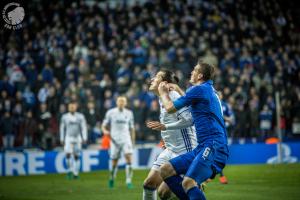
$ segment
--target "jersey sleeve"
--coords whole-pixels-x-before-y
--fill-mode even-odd
[[[103,123],[104,126],[108,126],[110,124],[111,120],[111,111],[109,111],[111,110],[107,111],[104,118]]]
[[[173,101],[174,107],[177,109],[175,110],[180,110],[182,108],[186,106],[186,107],[190,106],[193,102],[198,100],[204,98],[204,93],[202,88],[200,87],[202,86],[194,86],[187,90],[186,94],[177,99],[178,100]]]

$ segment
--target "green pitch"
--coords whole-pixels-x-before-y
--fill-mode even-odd
[[[81,174],[80,180],[66,180],[65,174],[57,175],[58,174],[48,175],[17,177],[0,177],[0,200],[90,200],[140,200],[142,195],[142,184],[148,170],[136,170],[134,173],[134,189],[127,189],[124,182],[124,171],[120,170],[117,179],[115,189],[108,189],[107,184],[108,176],[107,171],[101,171],[90,173]],[[229,185],[222,185],[218,183],[218,178],[207,184],[206,193],[207,199],[222,200],[282,200],[280,199],[289,200],[300,199],[300,164],[289,164],[287,165],[251,165],[227,166],[224,172],[227,176],[229,180]]]

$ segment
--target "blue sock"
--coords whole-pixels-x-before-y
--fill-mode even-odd
[[[187,200],[189,199],[183,188],[181,184],[182,184],[183,178],[181,176],[177,175],[173,176],[172,176],[165,179],[164,181],[169,187],[176,196],[181,200]]]
[[[187,191],[187,194],[190,200],[206,200],[206,199],[203,193],[199,188],[195,186],[196,187],[193,187]]]

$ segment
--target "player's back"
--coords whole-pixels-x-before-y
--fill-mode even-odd
[[[227,139],[225,125],[223,117],[222,109],[220,100],[215,90],[212,85],[212,81],[210,80],[198,85],[194,86],[189,89],[186,94],[187,98],[191,99],[192,103],[191,104],[191,112],[194,120],[197,136],[198,143],[210,143],[214,141],[218,141],[218,142],[223,144],[227,144]]]
[[[167,148],[176,153],[191,151],[193,149],[197,146],[197,141],[195,131],[195,129],[193,125],[190,126],[185,128],[173,130],[169,130],[161,131],[161,135],[166,147]],[[166,124],[168,124],[176,122],[182,117],[191,118],[190,113],[189,107],[185,107],[176,112],[177,113],[168,114],[160,101],[160,119],[161,123]],[[175,91],[171,91],[170,94],[170,99],[175,100],[181,96]]]

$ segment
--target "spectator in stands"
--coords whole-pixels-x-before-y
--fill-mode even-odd
[[[23,126],[22,127],[24,130],[23,146],[26,147],[32,147],[34,139],[35,139],[38,130],[38,126],[37,122],[34,117],[32,111],[28,111],[26,114],[26,115]]]
[[[267,105],[264,105],[262,111],[261,109],[259,117],[260,121],[260,125],[261,137],[263,137],[265,139],[271,136],[272,122],[273,115],[271,111]]]
[[[261,124],[260,112],[266,103],[269,107],[270,115],[275,116],[275,91],[280,92],[285,123],[286,136],[297,137],[293,132],[293,122],[299,119],[300,89],[299,85],[300,63],[299,42],[297,29],[299,23],[292,9],[296,9],[293,1],[284,2],[248,1],[222,1],[212,2],[206,1],[193,1],[189,3],[168,1],[149,1],[131,6],[123,4],[113,7],[109,2],[105,9],[96,4],[91,8],[88,2],[72,3],[58,2],[55,6],[30,4],[32,16],[42,10],[49,11],[38,17],[29,17],[24,19],[26,24],[21,31],[14,34],[6,34],[3,30],[0,35],[6,43],[0,47],[0,89],[1,93],[0,110],[2,117],[6,111],[13,112],[16,103],[18,108],[22,108],[21,117],[30,109],[37,110],[45,103],[52,120],[58,122],[56,114],[61,104],[66,104],[72,100],[79,100],[82,108],[90,101],[95,101],[95,109],[99,111],[101,120],[106,110],[114,106],[114,97],[120,93],[126,93],[130,99],[138,99],[144,113],[150,112],[154,97],[147,91],[147,83],[159,68],[164,67],[172,69],[180,77],[182,86],[189,87],[187,79],[191,68],[201,56],[219,69],[215,71],[222,74],[216,81],[216,90],[224,92],[224,99],[228,100],[235,112],[237,121],[234,137],[254,137]],[[45,130],[40,120],[40,112],[33,116],[39,122],[37,137],[32,141],[42,145],[38,135],[44,135]],[[144,139],[143,133],[144,121],[138,121],[141,132],[136,135]],[[20,135],[23,130],[16,130],[16,135]],[[10,115],[13,120],[21,118]],[[55,131],[55,123],[53,123],[51,130]],[[48,13],[54,16],[49,18]],[[272,125],[270,131],[274,131]]]
[[[4,115],[1,119],[0,128],[1,126],[2,139],[4,148],[9,149],[14,147],[15,137],[14,126],[14,122],[9,111],[5,111]]]

